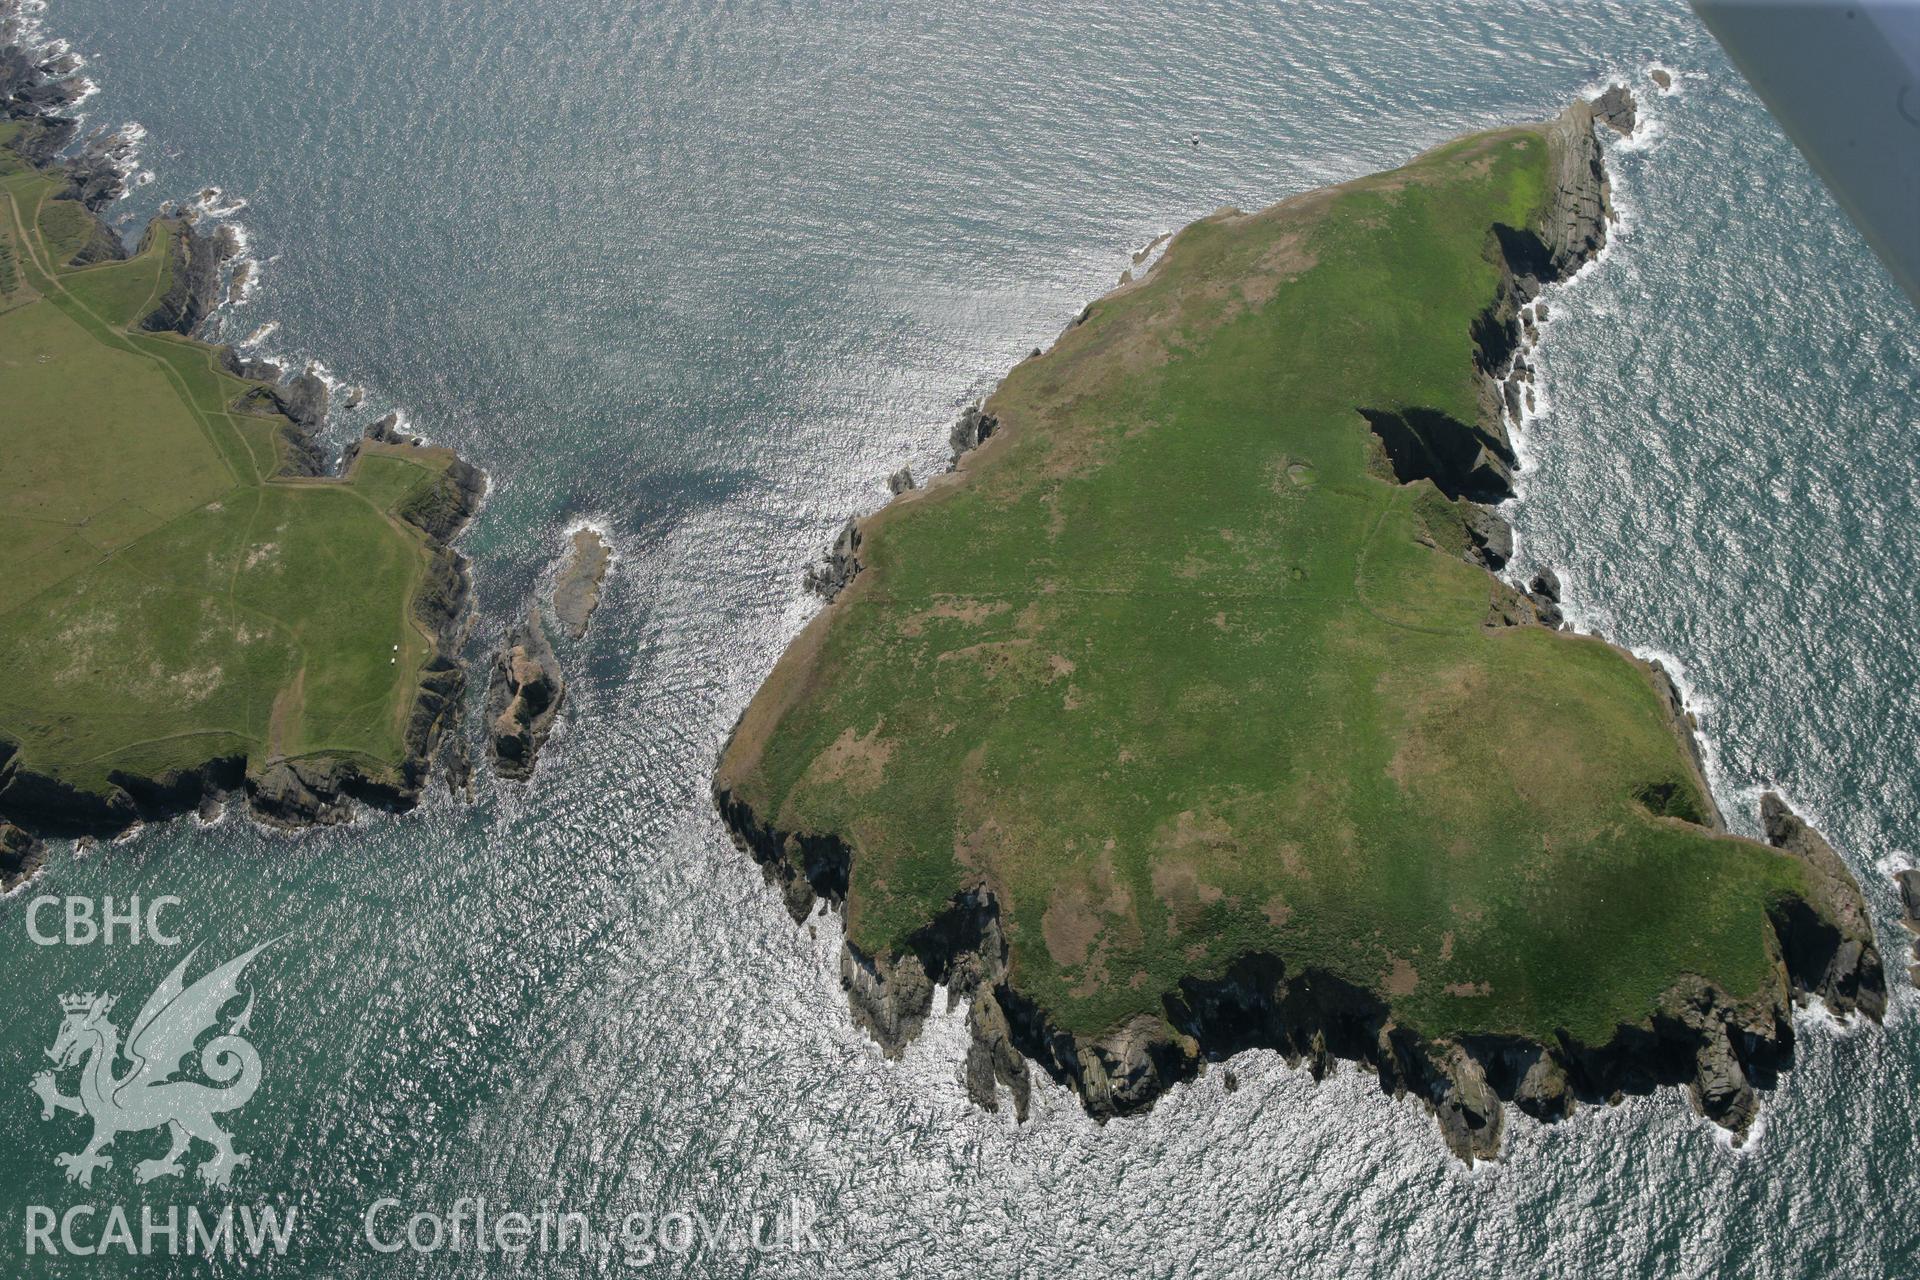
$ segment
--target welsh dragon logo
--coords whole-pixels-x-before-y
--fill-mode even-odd
[[[212,1146],[214,1154],[198,1166],[198,1176],[209,1186],[226,1187],[234,1170],[249,1163],[213,1117],[243,1107],[253,1096],[263,1075],[259,1053],[240,1033],[247,1031],[255,1002],[250,994],[243,1010],[199,1050],[199,1069],[213,1084],[180,1078],[183,1060],[207,1031],[217,1028],[223,1008],[239,996],[237,985],[250,962],[270,943],[262,943],[185,986],[183,976],[196,951],[190,952],[149,997],[128,1031],[123,1050],[119,1030],[109,1018],[115,997],[91,993],[61,996],[64,1020],[49,1054],[57,1070],[37,1073],[31,1086],[41,1100],[43,1121],[62,1111],[93,1119],[93,1135],[82,1150],[54,1158],[69,1180],[90,1188],[94,1172],[113,1163],[102,1151],[123,1134],[166,1127],[172,1144],[163,1157],[138,1161],[134,1171],[140,1183],[185,1172],[183,1159],[195,1139]],[[55,1073],[79,1065],[78,1096],[60,1094]],[[130,1065],[122,1074],[115,1073],[122,1056]]]

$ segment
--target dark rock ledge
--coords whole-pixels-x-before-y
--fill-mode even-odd
[[[9,823],[0,822],[0,892],[9,891],[34,874],[42,863],[45,850],[42,842],[25,831]]]
[[[525,620],[509,630],[505,642],[493,659],[486,706],[488,755],[498,776],[513,780],[531,778],[538,754],[550,734],[565,696],[565,683],[560,666],[546,635],[538,607],[531,609]]]
[[[415,806],[437,748],[456,718],[466,679],[459,657],[471,619],[468,561],[450,547],[475,512],[486,485],[482,472],[457,458],[398,514],[423,534],[431,554],[430,567],[414,605],[414,617],[433,640],[435,653],[423,669],[406,730],[404,760],[393,776],[376,775],[354,759],[322,757],[254,761],[232,754],[156,777],[115,772],[107,795],[86,792],[20,767],[17,745],[0,738],[0,873],[8,882],[31,871],[41,855],[37,836],[111,836],[140,822],[165,820],[244,796],[250,816],[265,824],[288,828],[345,821],[358,803],[394,812]],[[74,200],[94,218],[95,232],[76,260],[100,261],[127,256],[119,238],[98,215],[123,193],[121,156],[113,136],[99,132],[67,156],[78,135],[78,122],[58,113],[75,101],[80,86],[60,60],[36,62],[13,42],[0,47],[0,118],[23,123],[10,149],[36,167],[62,170],[69,181],[59,197]],[[283,382],[281,369],[220,347],[217,353],[225,369],[257,383],[235,408],[281,418],[282,474],[327,476],[326,455],[314,436],[328,414],[326,385],[309,370]],[[172,230],[173,273],[170,287],[140,324],[146,329],[196,336],[222,297],[224,268],[236,248],[231,236],[204,233],[190,215],[166,213],[147,228],[143,245],[164,226]],[[13,6],[0,0],[0,41],[14,35]]]
[[[1217,978],[1186,978],[1164,996],[1162,1016],[1141,1015],[1094,1038],[1068,1032],[1009,982],[1007,947],[991,888],[979,884],[957,895],[898,952],[872,956],[843,941],[841,975],[851,1014],[890,1057],[899,1055],[925,1024],[936,986],[946,985],[950,1000],[971,999],[964,1084],[978,1104],[996,1110],[1003,1085],[1022,1119],[1030,1100],[1029,1062],[1075,1094],[1089,1114],[1101,1120],[1147,1110],[1167,1089],[1246,1049],[1268,1048],[1321,1079],[1338,1059],[1358,1063],[1389,1096],[1414,1098],[1434,1115],[1448,1150],[1469,1163],[1498,1155],[1508,1104],[1544,1123],[1567,1118],[1576,1108],[1684,1085],[1696,1112],[1744,1139],[1765,1092],[1794,1060],[1793,1005],[1818,996],[1834,1014],[1880,1020],[1885,1010],[1884,974],[1858,887],[1830,846],[1771,794],[1762,812],[1769,842],[1800,857],[1813,873],[1809,899],[1783,898],[1771,906],[1766,925],[1775,974],[1767,989],[1743,1001],[1690,974],[1673,984],[1646,1020],[1618,1027],[1604,1044],[1586,1044],[1564,1034],[1545,1044],[1508,1036],[1434,1040],[1396,1022],[1382,997],[1326,971],[1293,968],[1272,953],[1243,954]],[[1569,276],[1603,247],[1612,211],[1590,105],[1580,101],[1552,123],[1561,160],[1550,215],[1541,231],[1498,228],[1505,264],[1499,298],[1474,326],[1483,414],[1474,426],[1395,412],[1429,469],[1419,479],[1445,474],[1462,506],[1471,559],[1497,570],[1512,553],[1511,531],[1485,502],[1510,495],[1512,376],[1547,308],[1535,304],[1542,284]],[[755,860],[800,923],[822,902],[841,909],[850,883],[852,852],[836,833],[780,831],[716,779],[714,801],[734,843]],[[1508,623],[1558,624],[1559,581],[1549,570],[1520,592],[1495,581],[1494,624],[1507,598]],[[828,558],[809,571],[808,582],[830,598],[859,572],[859,526],[850,519]],[[1676,733],[1699,761],[1693,723],[1665,671],[1643,663],[1669,706]],[[953,428],[954,462],[993,433],[995,421],[975,407]],[[1722,830],[1717,810],[1698,817]]]

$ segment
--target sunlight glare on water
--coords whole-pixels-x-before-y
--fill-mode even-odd
[[[802,1195],[818,1206],[829,1253],[662,1257],[661,1274],[770,1275],[1914,1274],[1920,1235],[1895,1197],[1920,1185],[1912,1091],[1920,1056],[1913,992],[1901,984],[1885,1031],[1803,1027],[1801,1054],[1748,1150],[1734,1153],[1670,1091],[1546,1128],[1515,1116],[1504,1162],[1469,1173],[1446,1156],[1425,1114],[1349,1067],[1322,1084],[1262,1053],[1171,1094],[1148,1117],[1098,1126],[1049,1086],[1024,1127],[965,1102],[957,1012],[890,1064],[845,1014],[831,918],[797,929],[709,811],[709,769],[734,716],[813,608],[798,574],[846,515],[879,505],[891,470],[937,471],[953,414],[1103,290],[1150,239],[1226,203],[1247,207],[1391,165],[1466,129],[1547,116],[1614,75],[1631,79],[1653,119],[1649,135],[1611,160],[1626,228],[1606,262],[1559,298],[1544,350],[1551,404],[1528,430],[1519,566],[1557,566],[1577,623],[1679,661],[1704,715],[1722,804],[1749,830],[1758,788],[1777,784],[1834,839],[1862,880],[1895,976],[1900,937],[1884,868],[1920,846],[1920,672],[1914,314],[1683,6],[1619,3],[1065,6],[506,3],[56,0],[45,21],[90,58],[90,122],[141,121],[154,180],[127,201],[135,216],[213,184],[242,199],[260,284],[222,323],[369,387],[366,408],[335,420],[342,439],[391,405],[490,472],[495,487],[472,534],[484,648],[506,625],[578,517],[604,521],[621,559],[589,636],[568,649],[571,706],[531,788],[482,784],[471,809],[438,793],[417,813],[289,839],[232,821],[176,824],[53,866],[50,892],[179,894],[188,934],[221,955],[285,931],[255,1025],[270,1072],[248,1115],[250,1193],[298,1202],[310,1223],[302,1249],[246,1268],[259,1275],[627,1275],[618,1252],[582,1258],[375,1256],[358,1244],[366,1204],[443,1205],[462,1195],[591,1213],[756,1210]],[[18,947],[1,1011],[11,1089],[37,1069],[61,990],[157,982],[162,955]],[[0,1113],[0,1166],[29,1199],[68,1202],[24,1089]],[[153,1261],[144,1274],[207,1274],[203,1263]],[[1672,95],[1647,86],[1655,62],[1680,73]]]

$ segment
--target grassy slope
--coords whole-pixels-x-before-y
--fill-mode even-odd
[[[379,773],[401,761],[406,717],[430,641],[411,620],[409,605],[428,554],[419,533],[390,515],[396,503],[446,465],[443,453],[372,447],[348,483],[267,479],[277,466],[273,422],[228,410],[249,384],[225,374],[203,343],[127,330],[166,289],[172,268],[166,224],[135,259],[73,271],[61,266],[86,233],[73,230],[71,202],[53,201],[56,179],[25,168],[0,147],[0,238],[27,287],[0,300],[0,650],[8,654],[8,677],[0,683],[0,733],[20,744],[23,767],[98,790],[115,769],[148,775],[196,765],[216,753],[354,755]]]
[[[866,524],[865,571],[782,660],[735,737],[721,779],[782,830],[838,832],[854,846],[849,935],[872,952],[898,944],[966,882],[990,882],[1009,928],[1014,983],[1073,1031],[1093,1032],[1160,1003],[1181,975],[1207,975],[1249,949],[1335,972],[1389,996],[1398,1018],[1431,1034],[1568,1031],[1594,1041],[1643,1016],[1682,970],[1748,994],[1767,981],[1765,900],[1802,882],[1797,863],[1765,847],[1648,814],[1632,797],[1644,783],[1675,782],[1696,806],[1699,785],[1641,668],[1601,642],[1530,628],[1488,631],[1489,576],[1415,538],[1458,539],[1448,504],[1431,489],[1379,479],[1359,407],[1434,407],[1474,420],[1469,321],[1495,294],[1490,225],[1528,225],[1544,199],[1548,145],[1525,129],[1462,141],[1400,170],[1244,217],[1211,218],[1185,230],[1147,282],[1106,298],[1047,355],[1012,370],[989,406],[1006,425],[956,476],[895,504]]]

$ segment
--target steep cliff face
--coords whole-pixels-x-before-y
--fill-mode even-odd
[[[450,546],[471,520],[485,492],[485,476],[476,468],[455,458],[439,476],[395,512],[426,535],[431,559],[413,600],[413,618],[433,640],[434,653],[422,667],[405,730],[405,754],[396,777],[374,777],[350,758],[318,757],[269,761],[242,779],[250,814],[264,824],[286,828],[335,824],[352,819],[356,803],[388,811],[403,811],[416,805],[443,747],[450,760],[460,751],[456,739],[468,674],[459,657],[472,623],[472,590],[468,560]]]
[[[430,559],[412,604],[415,619],[433,641],[434,653],[423,666],[404,732],[405,753],[397,772],[374,774],[355,759],[323,756],[251,761],[244,755],[222,755],[194,767],[152,776],[116,771],[109,775],[111,792],[82,791],[58,780],[20,769],[14,747],[0,740],[0,800],[8,817],[40,833],[58,837],[114,835],[139,822],[163,821],[239,797],[252,817],[265,825],[288,829],[348,822],[359,804],[387,811],[405,811],[417,803],[438,752],[457,723],[467,675],[458,657],[471,623],[471,580],[467,559],[450,547],[477,510],[485,488],[485,475],[457,458],[396,513],[425,534]]]
[[[189,218],[174,218],[158,222],[146,233],[153,236],[162,225],[170,229],[169,251],[172,261],[168,287],[140,323],[143,330],[176,333],[194,337],[223,297],[223,267],[233,254],[226,240],[200,232]]]
[[[1473,321],[1474,362],[1480,414],[1471,424],[1434,409],[1356,406],[1379,440],[1395,477],[1405,484],[1429,479],[1447,496],[1480,506],[1473,518],[1477,548],[1493,548],[1488,567],[1499,567],[1511,552],[1511,535],[1497,515],[1487,508],[1512,496],[1516,458],[1510,430],[1519,419],[1531,372],[1526,357],[1545,314],[1545,303],[1535,304],[1544,286],[1570,278],[1603,249],[1612,217],[1610,190],[1593,127],[1593,110],[1586,102],[1575,102],[1548,126],[1554,163],[1546,208],[1536,226],[1493,227],[1502,279],[1494,301]]]
[[[1835,1013],[1881,1017],[1885,983],[1857,887],[1829,846],[1770,797],[1764,818],[1773,844],[1796,854],[1812,873],[1807,896],[1782,898],[1764,922],[1774,975],[1764,989],[1739,1000],[1691,974],[1679,976],[1647,1018],[1590,1044],[1563,1033],[1548,1043],[1514,1036],[1432,1037],[1397,1020],[1382,993],[1260,951],[1242,954],[1218,974],[1182,978],[1154,1012],[1134,1015],[1093,1035],[1071,1031],[1023,991],[1012,972],[999,901],[985,883],[962,891],[898,949],[873,955],[846,941],[839,971],[853,1017],[892,1056],[921,1031],[937,988],[971,1001],[964,1079],[971,1097],[995,1108],[1004,1089],[1022,1116],[1030,1102],[1030,1063],[1075,1094],[1089,1113],[1103,1120],[1145,1110],[1170,1088],[1238,1052],[1264,1047],[1322,1077],[1338,1059],[1361,1064],[1389,1096],[1413,1099],[1433,1113],[1447,1149],[1468,1162],[1498,1155],[1510,1104],[1543,1123],[1564,1119],[1579,1106],[1681,1086],[1700,1114],[1740,1136],[1748,1132],[1764,1092],[1793,1060],[1792,1002],[1818,996]],[[1514,454],[1509,431],[1531,389],[1527,350],[1548,312],[1540,290],[1585,266],[1605,245],[1612,209],[1591,107],[1577,102],[1548,127],[1553,159],[1547,205],[1534,226],[1493,230],[1501,275],[1495,300],[1471,326],[1481,414],[1473,424],[1421,409],[1364,410],[1398,479],[1433,481],[1459,510],[1466,558],[1496,569],[1512,554],[1512,533],[1488,505],[1510,495]],[[823,903],[844,907],[854,872],[852,848],[833,832],[787,830],[734,789],[724,768],[715,781],[715,803],[736,844],[757,861],[798,922]],[[1549,571],[1521,589],[1495,587],[1496,622],[1558,626],[1560,585]],[[814,578],[831,598],[860,571],[861,530],[851,521]],[[1654,664],[1644,666],[1677,736],[1699,760],[1692,724],[1670,679]],[[1685,788],[1641,797],[1649,811],[1719,830],[1717,810],[1679,812]],[[993,420],[975,409],[952,432],[956,460],[993,432]]]
[[[971,1097],[992,1109],[1003,1086],[1024,1118],[1030,1101],[1029,1063],[1075,1094],[1089,1114],[1104,1120],[1144,1111],[1170,1088],[1243,1051],[1266,1048],[1323,1079],[1337,1061],[1350,1061],[1375,1074],[1384,1095],[1415,1101],[1433,1114],[1447,1148],[1467,1163],[1498,1156],[1509,1103],[1536,1120],[1553,1123],[1586,1106],[1669,1087],[1683,1087],[1697,1112],[1743,1139],[1759,1111],[1759,1091],[1771,1089],[1794,1059],[1793,1001],[1817,997],[1834,1013],[1880,1020],[1885,1008],[1884,976],[1857,887],[1828,844],[1770,795],[1766,819],[1775,844],[1807,859],[1821,877],[1811,900],[1785,899],[1769,924],[1778,982],[1759,996],[1741,1002],[1694,976],[1676,981],[1651,1017],[1595,1045],[1564,1036],[1550,1045],[1505,1036],[1434,1040],[1396,1022],[1382,996],[1329,973],[1293,969],[1271,954],[1243,954],[1220,978],[1189,978],[1164,997],[1161,1017],[1137,1016],[1097,1037],[1079,1036],[1058,1026],[1009,979],[1007,949],[996,900],[984,886],[962,893],[899,952],[875,957],[843,942],[840,971],[851,1014],[889,1056],[898,1056],[923,1028],[937,987],[972,1001],[965,1078]],[[757,860],[801,921],[822,901],[841,906],[851,872],[851,854],[836,838],[782,834],[758,824],[731,794],[715,796],[739,847]]]

